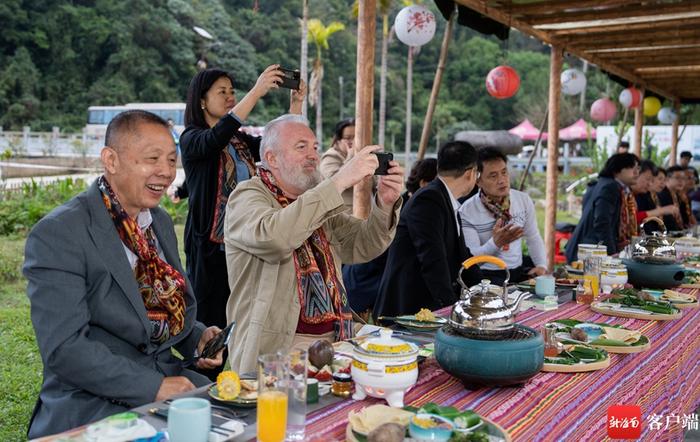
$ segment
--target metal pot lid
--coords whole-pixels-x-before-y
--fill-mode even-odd
[[[470,287],[466,295],[453,306],[450,318],[453,323],[463,324],[468,323],[479,323],[481,328],[489,328],[489,322],[501,323],[505,320],[514,319],[514,314],[511,308],[506,305],[503,299],[503,287],[491,284],[489,280],[483,279],[480,284]]]
[[[355,351],[363,356],[376,357],[409,357],[417,355],[418,351],[417,345],[397,338],[392,337],[393,330],[386,328],[379,329],[379,338],[371,338],[366,340],[355,347]]]

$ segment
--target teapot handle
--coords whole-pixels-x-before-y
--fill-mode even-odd
[[[644,232],[644,227],[646,223],[650,221],[655,221],[661,228],[663,236],[667,234],[667,230],[665,225],[662,219],[658,217],[648,217],[644,219],[640,225],[640,234]]]
[[[478,256],[474,256],[464,261],[462,265],[464,269],[468,269],[474,265],[484,263],[489,263],[498,266],[503,269],[507,269],[507,266],[505,262],[499,258],[493,256],[485,255],[480,255]]]

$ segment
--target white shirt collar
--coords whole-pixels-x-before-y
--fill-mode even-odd
[[[151,213],[149,209],[144,209],[139,212],[136,220],[138,224],[142,231],[144,231],[151,225],[153,220]]]
[[[458,201],[454,196],[451,191],[449,187],[446,183],[442,178],[442,177],[438,176],[438,177],[445,187],[447,191],[453,206],[453,208],[456,212],[459,209],[460,205]]]

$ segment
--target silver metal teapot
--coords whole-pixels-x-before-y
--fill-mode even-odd
[[[675,246],[667,240],[667,231],[665,225],[661,219],[656,217],[649,217],[644,220],[640,226],[640,232],[643,236],[637,243],[633,245],[632,255],[632,259],[639,262],[655,264],[671,264],[677,262]],[[652,232],[652,235],[644,235],[644,225],[650,221],[655,221],[660,227],[662,232],[656,231]]]
[[[470,258],[464,262],[459,273],[458,281],[462,287],[461,299],[454,305],[448,320],[449,324],[460,333],[470,335],[495,335],[504,334],[512,330],[515,323],[515,316],[522,300],[529,296],[527,292],[520,293],[513,304],[508,304],[508,297],[507,286],[510,274],[504,261],[492,256],[481,255]],[[502,286],[498,286],[485,279],[479,284],[468,288],[461,278],[462,271],[481,263],[489,263],[499,266],[506,271],[506,278]]]

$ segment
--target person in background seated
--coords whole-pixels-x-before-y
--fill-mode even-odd
[[[620,154],[629,153],[629,142],[627,141],[621,141],[618,146],[616,152],[616,154]]]
[[[380,290],[373,312],[373,317],[415,314],[422,308],[434,310],[453,304],[459,299],[460,288],[456,281],[462,262],[472,256],[463,240],[457,212],[459,205],[456,199],[471,192],[476,180],[476,167],[477,153],[473,146],[463,141],[447,142],[439,148],[437,161],[438,177],[413,195],[402,212],[395,238],[390,247],[385,271],[380,284]],[[476,265],[466,271],[466,282],[471,285],[481,281],[481,273]]]
[[[176,236],[171,218],[157,205],[176,176],[176,148],[166,122],[156,115],[135,109],[121,113],[109,123],[101,156],[104,172],[87,190],[51,212],[35,225],[27,239],[23,271],[28,281],[27,292],[31,305],[31,317],[44,367],[42,387],[29,426],[29,439],[65,431],[147,403],[172,397],[209,383],[208,379],[188,368],[212,369],[222,364],[221,352],[215,359],[193,359],[219,330],[196,321],[196,301],[179,258]],[[184,360],[175,356],[172,350],[177,350]]]
[[[660,204],[664,205],[673,205],[678,207],[678,213],[670,214],[663,217],[666,228],[669,232],[675,232],[685,230],[690,220],[689,213],[691,210],[690,206],[684,202],[683,196],[686,189],[686,184],[687,176],[685,170],[682,166],[676,165],[667,169],[666,186],[658,195]]]
[[[232,293],[227,306],[227,319],[237,321],[238,330],[230,347],[231,367],[241,373],[255,370],[258,355],[310,344],[317,339],[339,340],[351,338],[354,333],[351,311],[341,276],[340,263],[366,262],[379,256],[388,246],[394,235],[401,204],[400,194],[404,172],[397,162],[391,160],[388,175],[379,177],[377,191],[367,220],[360,220],[345,212],[342,192],[374,173],[379,164],[375,153],[382,146],[367,146],[361,149],[330,178],[323,179],[318,169],[318,143],[305,118],[294,115],[284,115],[265,125],[260,151],[262,163],[256,176],[237,186],[228,201],[225,226],[226,256],[229,270],[229,282]]]
[[[633,154],[625,153],[612,155],[607,161],[599,174],[599,179],[595,186],[588,192],[592,192],[584,204],[582,216],[566,247],[567,262],[571,263],[576,260],[579,243],[606,245],[608,254],[618,254],[630,241],[632,236],[637,236],[638,228],[636,217],[636,202],[630,189],[637,181],[639,174],[639,159]]]
[[[388,254],[388,250],[374,260],[364,263],[342,266],[343,278],[351,308],[364,320],[368,319],[378,294],[380,281],[385,269]],[[411,172],[406,181],[407,191],[401,195],[404,207],[410,196],[420,188],[424,187],[437,176],[437,160],[430,158],[415,162],[412,167]]]
[[[500,258],[507,264],[510,275],[510,282],[521,282],[531,277],[545,274],[547,270],[546,256],[543,241],[538,230],[534,204],[527,194],[510,188],[510,178],[506,155],[496,149],[490,148],[479,149],[477,167],[478,173],[477,184],[480,188],[479,193],[465,202],[459,209],[466,247],[475,255],[490,255]],[[482,264],[481,269],[484,277],[499,285],[503,284],[507,272],[491,264]],[[522,255],[522,237],[526,240],[530,257]]]
[[[331,146],[321,157],[320,164],[320,171],[324,178],[330,178],[341,168],[344,163],[351,159],[354,154],[355,120],[351,118],[340,121],[336,124],[332,141]],[[347,210],[352,213],[353,199],[353,188],[349,188],[344,191],[343,196]]]
[[[649,160],[642,160],[640,163],[640,171],[638,181],[630,187],[634,194],[637,206],[637,224],[641,224],[647,217],[662,217],[666,215],[675,215],[679,214],[678,207],[672,204],[664,206],[659,206],[658,197],[656,197],[657,176],[661,173],[654,163]],[[645,226],[645,230],[649,233],[659,229],[659,225],[655,225]]]
[[[690,165],[693,158],[692,152],[688,151],[683,151],[680,154],[679,166],[690,169],[693,175],[693,187],[697,186],[700,182],[700,178],[698,172],[696,168]]]

